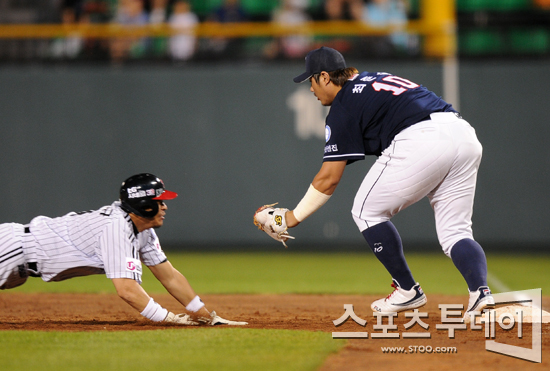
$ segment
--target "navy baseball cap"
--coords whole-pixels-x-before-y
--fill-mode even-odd
[[[341,53],[334,49],[323,46],[308,53],[305,58],[306,62],[306,71],[292,80],[296,83],[301,83],[307,80],[314,75],[323,71],[329,72],[346,68],[346,64],[344,58]]]

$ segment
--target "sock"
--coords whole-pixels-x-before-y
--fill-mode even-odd
[[[475,241],[471,239],[463,239],[454,244],[451,250],[451,258],[454,264],[463,276],[467,284],[470,291],[476,291],[481,286],[487,286],[487,263],[485,254],[481,246]]]
[[[392,222],[388,221],[376,225],[367,229],[362,232],[363,236],[378,259],[384,266],[391,275],[398,283],[401,288],[405,290],[410,290],[416,283],[405,259],[403,252],[402,242],[398,232]]]

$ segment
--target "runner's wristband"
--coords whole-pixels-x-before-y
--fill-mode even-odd
[[[160,322],[164,320],[168,314],[168,310],[164,308],[154,301],[151,297],[145,309],[139,314],[155,322]]]
[[[206,305],[202,302],[202,301],[198,295],[192,299],[192,300],[186,307],[187,310],[191,312],[196,312]]]

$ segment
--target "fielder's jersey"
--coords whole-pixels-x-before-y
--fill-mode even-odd
[[[383,150],[387,148],[393,139],[400,131],[421,121],[429,119],[430,114],[436,112],[456,112],[451,105],[424,87],[408,80],[386,73],[381,72],[375,73],[364,72],[349,79],[335,97],[326,120],[326,142],[323,161],[334,161],[347,160],[348,164],[365,158],[365,154],[380,156]]]
[[[120,208],[120,202],[116,201],[112,204],[93,211],[77,213],[72,212],[63,216],[55,218],[40,216],[33,219],[29,225],[30,233],[34,237],[31,246],[26,248],[27,261],[35,261],[38,265],[38,270],[44,281],[58,281],[78,276],[104,273],[109,278],[129,278],[141,283],[142,269],[142,262],[148,266],[157,265],[167,260],[154,229],[147,229],[138,233],[128,214]]]

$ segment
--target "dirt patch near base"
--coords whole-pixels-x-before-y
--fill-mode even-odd
[[[396,330],[388,329],[388,333],[399,333],[399,338],[372,338],[373,333],[383,334],[383,329],[377,326],[377,320],[370,309],[370,303],[379,297],[352,295],[202,295],[203,299],[210,310],[215,310],[224,318],[249,322],[248,328],[321,331],[332,337],[332,332],[368,332],[368,339],[350,339],[341,351],[328,357],[321,370],[407,369],[407,371],[418,370],[464,370],[479,369],[488,370],[547,369],[550,358],[550,341],[550,324],[542,324],[542,364],[528,362],[523,360],[487,351],[485,329],[474,331],[468,326],[466,330],[456,330],[454,338],[450,338],[448,330],[435,328],[443,324],[439,304],[466,304],[467,297],[429,295],[429,303],[418,311],[429,315],[420,319],[430,327],[426,330],[417,324],[407,330],[404,326],[411,320],[402,313],[392,322],[398,326]],[[0,293],[0,330],[79,331],[126,331],[170,328],[174,325],[156,324],[146,320],[114,294],[44,294]],[[531,324],[522,324],[522,338],[518,338],[518,325],[508,331],[501,330],[497,323],[495,341],[531,349]],[[337,328],[332,321],[344,315],[344,304],[353,304],[355,314],[368,322],[363,328],[351,319]],[[181,312],[181,306],[170,295],[155,295],[155,300],[168,309],[177,313]],[[430,334],[430,338],[404,338],[403,334],[411,331]],[[384,353],[382,347],[403,347],[408,353]],[[550,309],[550,297],[544,297],[543,309]],[[181,329],[193,331],[194,327],[186,327]],[[444,349],[446,353],[436,353]],[[386,318],[382,324],[388,323]]]

